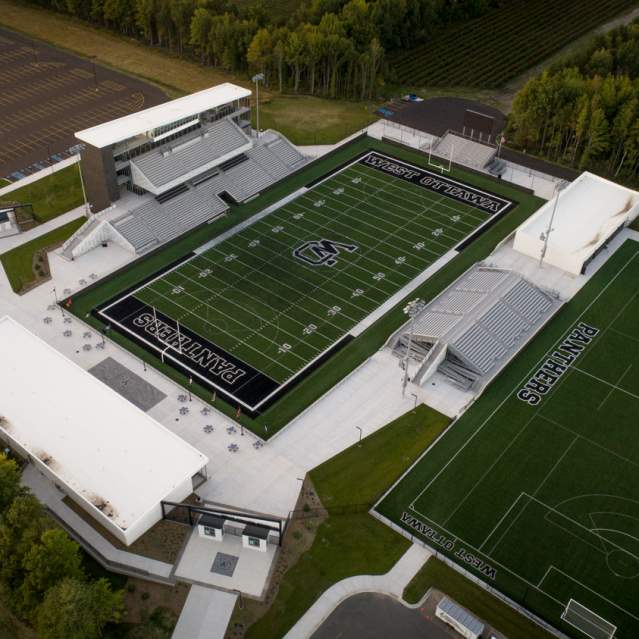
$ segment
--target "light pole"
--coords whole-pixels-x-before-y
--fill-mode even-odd
[[[560,192],[563,188],[563,184],[559,184],[556,188],[556,193],[555,200],[551,216],[549,222],[548,227],[546,231],[540,234],[540,239],[543,243],[543,245],[540,256],[539,265],[540,270],[543,265],[543,261],[547,251],[550,235],[553,230],[552,226],[555,216],[558,204]]]
[[[408,368],[413,336],[415,320],[424,308],[425,304],[424,300],[418,298],[408,303],[402,311],[411,318],[408,344],[404,361],[404,374],[402,388],[402,397],[404,397],[408,380]]]
[[[257,137],[259,138],[260,133],[259,116],[259,82],[264,81],[265,77],[263,73],[258,73],[252,77],[252,81],[255,83],[256,89],[256,123]]]

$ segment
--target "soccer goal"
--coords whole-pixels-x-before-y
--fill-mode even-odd
[[[562,620],[576,628],[592,639],[613,639],[618,628],[573,599],[571,598],[561,616]]]

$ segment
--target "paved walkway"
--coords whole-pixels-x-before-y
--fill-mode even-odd
[[[62,501],[64,495],[56,489],[54,485],[37,471],[33,465],[29,464],[25,469],[22,476],[22,481],[32,492],[51,512],[105,560],[120,567],[117,571],[141,577],[153,578],[166,582],[173,582],[172,575],[173,565],[118,549],[111,544],[91,526],[81,518]]]
[[[190,591],[171,639],[223,639],[237,598],[236,594],[194,585]]]
[[[356,576],[345,579],[335,584],[323,593],[313,605],[286,635],[284,639],[308,639],[337,606],[344,600],[352,595],[367,592],[379,592],[401,599],[402,594],[405,587],[432,554],[421,546],[413,544],[388,573],[376,576]]]

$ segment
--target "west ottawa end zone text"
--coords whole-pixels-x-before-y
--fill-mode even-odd
[[[441,547],[450,553],[453,553],[455,558],[467,564],[479,572],[484,576],[494,580],[497,574],[496,569],[462,547],[456,548],[456,541],[448,538],[442,535],[407,512],[403,512],[401,516],[401,522],[416,531],[433,543]]]

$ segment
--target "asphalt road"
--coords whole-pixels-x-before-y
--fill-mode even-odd
[[[450,639],[455,636],[452,631],[447,630],[440,622],[434,622],[425,617],[419,609],[408,608],[389,596],[374,593],[365,593],[349,597],[337,607],[312,636],[312,639],[387,639],[391,638],[412,639]]]

